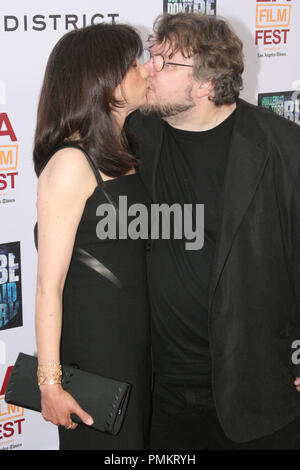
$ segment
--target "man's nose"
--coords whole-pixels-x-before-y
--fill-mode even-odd
[[[154,68],[152,59],[151,58],[146,62],[144,64],[144,68],[147,70],[148,76],[153,76],[155,74],[155,70]]]

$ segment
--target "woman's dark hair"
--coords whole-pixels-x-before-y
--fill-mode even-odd
[[[236,101],[243,86],[242,74],[244,70],[243,47],[242,42],[234,32],[226,21],[218,17],[204,15],[195,13],[180,13],[173,15],[165,13],[157,18],[154,25],[154,34],[149,37],[151,44],[169,42],[171,46],[171,51],[173,55],[179,50],[184,57],[189,57],[194,56],[194,77],[200,81],[207,81],[211,80],[214,86],[213,95],[209,97],[210,101],[214,102],[217,107],[223,104],[231,104]]]
[[[125,25],[98,24],[71,31],[62,37],[53,49],[48,60],[39,102],[33,156],[35,170],[38,176],[43,164],[56,147],[72,136],[77,133],[80,137],[75,142],[83,147],[93,159],[97,167],[105,174],[114,177],[124,174],[136,164],[136,160],[131,151],[130,137],[126,130],[122,130],[121,138],[117,134],[112,113],[113,108],[121,107],[122,103],[114,98],[114,90],[121,82],[136,58],[141,55],[143,48],[140,37],[132,27]]]

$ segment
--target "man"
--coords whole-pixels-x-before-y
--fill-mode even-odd
[[[184,239],[152,240],[149,258],[149,282],[152,311],[154,378],[151,448],[162,449],[300,449],[300,379],[291,358],[293,341],[300,338],[300,294],[299,287],[300,263],[300,127],[268,111],[250,104],[238,98],[242,83],[243,62],[242,43],[223,20],[213,17],[182,13],[175,15],[165,15],[157,20],[151,40],[150,57],[145,66],[149,72],[147,104],[142,111],[132,115],[129,124],[139,140],[140,173],[156,204],[204,204],[204,246],[198,250],[186,250]]]

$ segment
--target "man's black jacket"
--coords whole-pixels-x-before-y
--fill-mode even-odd
[[[209,305],[209,330],[212,365],[212,386],[217,413],[225,433],[233,441],[244,442],[270,434],[284,426],[300,415],[300,394],[292,383],[300,372],[292,362],[292,342],[300,337],[300,127],[270,112],[239,99],[224,185],[222,218],[214,263]],[[139,142],[140,174],[155,204],[156,200],[155,175],[161,151],[163,129],[163,121],[158,118],[148,117],[136,112],[128,119],[128,126],[135,134]]]

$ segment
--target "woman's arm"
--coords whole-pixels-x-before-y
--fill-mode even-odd
[[[62,298],[64,285],[72,254],[76,233],[84,208],[87,199],[92,193],[97,183],[88,163],[81,150],[66,148],[57,152],[48,163],[39,178],[38,185],[37,209],[38,215],[38,265],[36,299],[36,334],[39,365],[54,363],[60,363],[60,345],[62,321]],[[70,395],[58,384],[40,385],[42,400],[42,413],[44,418],[56,424],[67,426],[71,423],[70,412],[76,412],[85,423],[90,417],[84,412]]]

